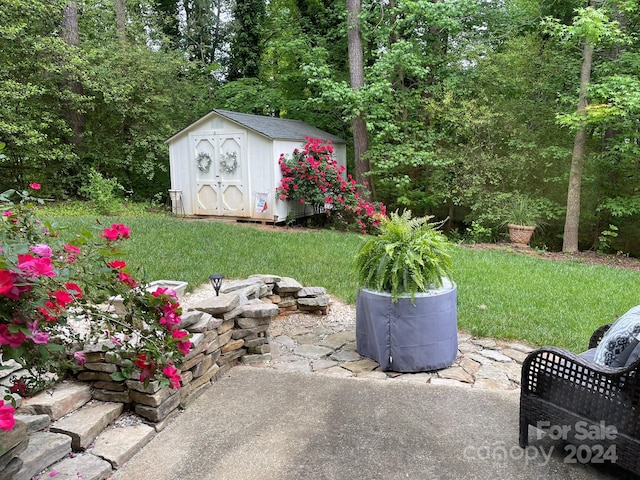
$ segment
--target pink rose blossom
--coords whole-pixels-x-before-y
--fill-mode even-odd
[[[12,271],[6,270],[0,270],[0,295],[4,295],[12,290],[14,283],[14,275]]]
[[[30,250],[34,252],[34,253],[43,257],[51,257],[52,255],[52,251],[50,246],[46,244],[38,244],[30,247]]]
[[[118,270],[125,268],[127,265],[125,261],[119,260],[113,260],[115,261],[108,262],[107,265],[112,268]]]
[[[103,232],[100,236],[108,240],[109,241],[113,241],[121,239],[126,239],[130,238],[130,229],[123,224],[112,224],[110,228],[105,228]]]
[[[163,370],[163,374],[169,379],[170,383],[170,388],[175,389],[181,388],[180,387],[181,376],[179,374],[177,369],[172,365],[167,365]]]
[[[0,429],[7,431],[11,431],[15,424],[14,414],[15,409],[12,405],[4,404],[4,400],[1,400],[2,404],[0,407]]]
[[[40,190],[41,186],[39,183],[34,183],[36,182],[29,184],[30,188],[31,188],[35,190]]]
[[[16,348],[22,345],[22,344],[26,338],[26,335],[20,331],[13,333],[9,331],[9,325],[5,324],[0,324],[0,345],[8,345],[12,348]]]
[[[42,276],[53,277],[57,276],[51,263],[51,258],[46,257],[38,258],[28,254],[24,254],[22,255],[18,255],[18,267],[30,277],[38,277]]]
[[[75,352],[74,355],[76,362],[79,366],[83,366],[86,362],[86,358],[83,352]]]

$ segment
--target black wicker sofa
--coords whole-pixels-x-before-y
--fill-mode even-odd
[[[565,442],[579,447],[577,453],[580,463],[599,463],[610,462],[640,476],[640,357],[635,358],[627,351],[628,360],[622,366],[609,366],[596,362],[593,355],[603,339],[611,348],[615,343],[607,333],[613,324],[607,324],[596,330],[590,340],[588,352],[578,355],[559,348],[547,347],[531,352],[523,363],[521,383],[519,444],[523,449],[529,445],[529,425],[554,433],[551,439]],[[638,344],[636,353],[640,353],[640,344]],[[636,314],[640,313],[640,308],[636,306]]]

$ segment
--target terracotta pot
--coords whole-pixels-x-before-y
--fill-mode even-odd
[[[522,245],[528,245],[530,241],[532,235],[536,227],[534,226],[524,226],[512,224],[508,224],[508,228],[511,242],[515,244]]]

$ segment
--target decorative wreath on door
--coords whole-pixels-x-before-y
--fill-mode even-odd
[[[238,166],[237,156],[237,152],[228,152],[220,154],[220,160],[219,165],[222,172],[229,174],[233,174],[236,170]]]
[[[199,171],[205,173],[209,171],[212,161],[211,157],[208,153],[204,152],[199,152],[196,157],[196,164]]]

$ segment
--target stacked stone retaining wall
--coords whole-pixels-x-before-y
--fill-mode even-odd
[[[27,399],[16,398],[18,406],[18,421],[11,432],[0,431],[0,444],[4,447],[0,454],[0,480],[7,478],[27,479],[73,452],[84,452],[106,425],[116,419],[125,408],[132,411],[151,425],[150,430],[159,430],[181,408],[185,408],[207,385],[216,380],[238,363],[262,362],[271,358],[268,330],[271,320],[276,317],[301,310],[311,313],[326,314],[330,300],[323,287],[304,287],[294,279],[272,275],[254,275],[246,279],[224,282],[218,297],[211,289],[211,295],[192,305],[182,316],[180,327],[192,333],[193,348],[178,367],[181,375],[181,389],[162,388],[157,381],[145,383],[135,378],[124,381],[114,381],[111,375],[121,370],[121,361],[109,348],[109,342],[88,346],[84,352],[86,362],[77,375],[82,394],[73,391],[73,405],[66,406],[63,401],[53,399],[50,392],[43,392]],[[117,468],[123,457],[107,452],[102,456],[103,462],[102,469]],[[50,454],[38,455],[36,444],[39,440],[60,446]],[[140,433],[147,442],[150,432],[144,431]],[[66,419],[65,415],[76,415],[78,419]],[[0,382],[7,385],[8,377]],[[13,368],[9,374],[16,374]],[[99,420],[87,420],[95,417]]]

